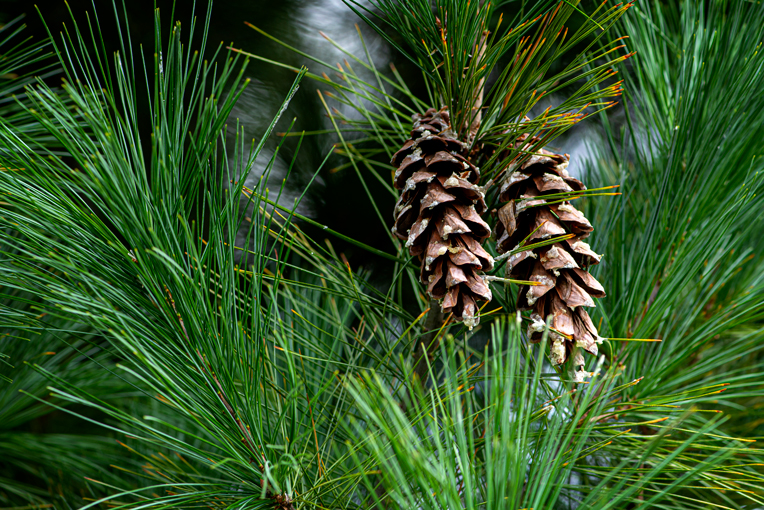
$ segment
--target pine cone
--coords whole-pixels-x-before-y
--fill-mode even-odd
[[[600,258],[583,240],[594,229],[585,216],[568,202],[549,204],[543,197],[548,194],[585,190],[583,183],[567,174],[569,156],[533,149],[538,139],[527,140],[527,134],[518,139],[516,146],[524,145],[523,150],[535,154],[518,167],[511,165],[500,191],[499,200],[507,203],[499,209],[495,232],[498,252],[503,253],[515,250],[526,237],[525,246],[547,239],[571,233],[576,237],[550,245],[517,253],[510,257],[507,264],[507,273],[510,278],[537,282],[538,286],[521,286],[517,304],[519,309],[531,309],[533,322],[528,331],[531,341],[540,341],[546,317],[552,315],[550,341],[552,345],[552,362],[563,365],[573,350],[574,344],[596,356],[601,338],[584,307],[595,307],[592,297],[605,297],[604,289],[596,279],[584,269],[590,265],[599,263]],[[583,365],[583,358],[578,355],[574,361],[576,365]]]
[[[491,234],[490,228],[481,217],[486,208],[483,189],[478,186],[479,169],[467,159],[468,145],[457,139],[451,127],[448,111],[444,107],[439,111],[430,108],[424,115],[415,115],[411,137],[392,158],[392,164],[397,167],[394,178],[395,187],[402,191],[394,211],[395,223],[391,231],[405,241],[411,255],[419,256],[421,263],[420,279],[427,287],[428,294],[435,299],[442,299],[441,307],[444,312],[450,312],[471,328],[479,322],[477,300],[490,301],[492,297],[489,287],[480,275],[481,271],[491,270],[494,261],[480,243]]]

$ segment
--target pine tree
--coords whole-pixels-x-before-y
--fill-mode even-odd
[[[335,67],[307,56],[312,72],[300,68],[278,111],[283,114],[299,87],[317,83],[332,126],[335,170],[388,193],[387,202],[370,199],[390,244],[369,247],[338,225],[325,225],[301,213],[266,183],[273,160],[252,187],[244,186],[279,118],[251,143],[229,118],[247,83],[243,50],[196,50],[207,37],[210,8],[201,27],[177,23],[165,34],[157,11],[154,50],[137,53],[120,7],[114,9],[123,47],[107,55],[98,31],[68,22],[64,37],[29,46],[0,36],[0,384],[0,505],[4,507],[239,508],[541,509],[752,508],[764,505],[764,458],[752,439],[761,436],[762,321],[764,300],[761,253],[762,160],[757,156],[764,130],[762,5],[748,2],[623,5],[536,2],[514,9],[458,0],[378,0],[373,13],[349,2],[396,50],[396,68],[380,71],[365,53]],[[551,152],[568,145],[559,135],[586,118],[603,136],[577,168],[564,168],[569,157]],[[59,89],[31,80],[23,71],[42,64],[47,44],[64,78]],[[577,346],[600,353],[583,359],[591,376],[582,384],[559,368],[563,345],[569,359]],[[603,112],[622,92],[612,69],[625,73],[623,118]],[[304,137],[289,123],[274,145],[277,154]],[[467,275],[492,285],[490,307],[480,300]],[[429,293],[442,297],[450,319],[423,294],[440,268]],[[387,263],[360,266],[347,247]],[[579,268],[544,266],[560,256]],[[620,184],[621,197],[597,197]],[[489,225],[497,241],[483,243]]]

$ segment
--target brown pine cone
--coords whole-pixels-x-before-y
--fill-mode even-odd
[[[490,228],[481,217],[486,208],[483,189],[478,186],[479,169],[467,159],[468,145],[457,139],[451,127],[448,111],[444,107],[439,111],[430,108],[424,115],[415,115],[411,137],[392,158],[392,164],[397,167],[394,178],[395,187],[402,191],[394,211],[395,223],[391,231],[405,241],[411,255],[419,256],[421,263],[420,279],[427,287],[428,294],[435,299],[442,299],[441,305],[443,312],[450,312],[471,328],[479,322],[478,301],[490,301],[492,297],[488,284],[481,277],[480,272],[492,269],[494,261],[480,244],[491,234]]]
[[[551,238],[572,233],[575,237],[546,246],[513,254],[507,262],[507,273],[510,278],[537,282],[538,286],[521,286],[517,304],[519,309],[531,309],[533,322],[528,331],[531,341],[540,341],[546,318],[551,315],[552,362],[563,365],[576,345],[596,356],[601,338],[584,307],[595,307],[592,297],[605,297],[604,289],[594,277],[584,269],[590,265],[599,263],[600,257],[583,240],[594,229],[585,216],[568,202],[551,199],[549,204],[543,196],[551,194],[584,190],[585,186],[566,172],[570,157],[532,148],[538,139],[528,140],[524,134],[516,144],[534,155],[518,166],[510,165],[500,191],[499,200],[507,203],[499,209],[495,231],[498,253],[506,253],[517,249],[522,241],[528,238],[523,245],[530,245]],[[574,361],[576,365],[583,365],[583,358],[579,356]]]

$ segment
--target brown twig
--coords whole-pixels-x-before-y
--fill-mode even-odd
[[[413,354],[414,370],[415,378],[421,385],[421,389],[425,388],[429,374],[428,363],[423,360],[426,357],[428,361],[433,362],[439,344],[436,340],[437,334],[444,320],[444,315],[437,300],[431,298],[430,303],[430,308],[424,324],[425,333],[415,347]]]
[[[203,371],[211,376],[217,386],[218,390],[215,392],[218,397],[231,417],[236,423],[243,435],[242,441],[252,454],[253,453],[256,457],[258,453],[254,446],[254,442],[249,433],[249,431],[236,414],[228,399],[222,386],[217,377],[210,367],[205,368],[206,361],[201,353],[198,350],[197,353],[202,360],[201,366]],[[254,463],[254,458],[250,460]]]
[[[210,366],[204,367],[209,364],[198,350],[197,353],[202,361],[201,367],[203,371],[212,377],[218,389],[216,393],[230,416],[236,423],[243,435],[242,441],[249,451],[256,456],[258,455],[256,448],[247,428],[237,416],[227,397],[223,388],[220,382]],[[260,481],[261,486],[266,489],[265,495],[267,499],[272,499],[275,503],[277,509],[282,510],[294,510],[293,500],[288,493],[275,493],[267,488],[267,483],[263,478]],[[258,464],[261,472],[264,470],[264,465]],[[254,458],[250,457],[250,464],[255,462]],[[263,459],[265,459],[264,454],[260,453]]]

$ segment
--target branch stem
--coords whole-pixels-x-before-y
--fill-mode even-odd
[[[444,314],[441,310],[440,304],[436,299],[431,299],[429,304],[430,308],[424,323],[424,329],[426,332],[416,344],[413,354],[414,370],[415,378],[421,385],[422,389],[426,388],[427,380],[429,376],[428,363],[423,360],[425,356],[430,363],[434,360],[439,344],[436,340],[437,334],[444,321]]]

